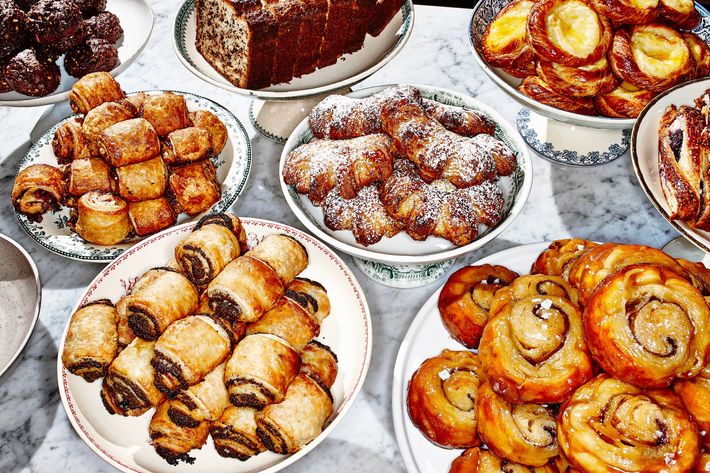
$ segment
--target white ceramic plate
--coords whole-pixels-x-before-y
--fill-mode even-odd
[[[424,241],[416,241],[403,232],[391,238],[384,237],[380,242],[366,247],[357,243],[351,231],[334,231],[327,228],[323,222],[323,213],[321,208],[313,205],[306,195],[299,194],[294,187],[286,184],[283,179],[283,169],[287,155],[290,151],[312,139],[312,134],[306,117],[290,136],[283,150],[279,167],[279,178],[282,190],[291,209],[302,223],[317,236],[336,248],[349,254],[363,259],[387,263],[408,264],[422,264],[439,262],[457,257],[481,247],[504,231],[521,211],[528,197],[532,184],[532,163],[526,146],[513,126],[490,107],[468,96],[449,90],[428,86],[416,85],[424,97],[446,104],[465,107],[482,111],[498,124],[495,136],[505,142],[517,155],[518,165],[512,176],[501,177],[499,183],[504,192],[506,200],[506,216],[497,227],[488,230],[471,243],[458,247],[444,239],[431,236]],[[370,96],[391,86],[375,86],[351,92],[348,96],[359,98]]]
[[[262,99],[296,99],[325,93],[352,85],[363,80],[373,74],[393,59],[404,46],[411,35],[414,23],[414,13],[412,0],[405,0],[400,15],[396,15],[379,36],[375,37],[367,35],[363,48],[338,60],[337,63],[286,83],[274,85],[263,89],[253,90],[236,87],[219,74],[202,56],[195,47],[196,30],[195,13],[195,0],[187,0],[176,14],[174,25],[174,46],[178,57],[185,67],[198,77],[214,85],[239,94],[253,96]]]
[[[68,321],[61,339],[57,364],[57,374],[63,406],[71,423],[83,441],[105,461],[124,472],[157,473],[207,472],[212,473],[273,473],[293,463],[315,448],[338,424],[352,405],[362,386],[369,366],[372,344],[370,314],[364,294],[353,274],[338,256],[313,237],[286,225],[259,219],[242,218],[251,247],[269,234],[286,234],[295,238],[305,246],[309,255],[309,265],[301,275],[320,282],[326,287],[331,304],[331,315],[323,322],[318,340],[330,346],[338,358],[338,375],[331,390],[335,401],[333,415],[328,426],[317,438],[296,454],[286,456],[265,452],[244,462],[219,456],[210,438],[205,446],[189,453],[197,459],[193,465],[182,463],[177,466],[171,466],[158,456],[149,443],[148,428],[153,409],[139,417],[124,417],[108,414],[100,399],[101,381],[89,383],[65,370],[62,365],[61,358],[68,327]],[[80,298],[73,310],[91,300],[109,298],[114,302],[124,295],[127,282],[151,268],[163,265],[172,257],[175,245],[191,231],[194,224],[188,223],[153,236],[138,244],[104,269],[92,282]]]
[[[207,98],[185,92],[174,91],[184,96],[190,111],[207,110],[217,115],[227,128],[229,136],[224,149],[213,161],[217,171],[217,180],[222,186],[222,195],[219,201],[212,206],[211,211],[216,212],[226,211],[236,200],[244,188],[249,175],[251,164],[251,147],[249,137],[241,122],[227,109]],[[69,207],[62,207],[58,211],[46,213],[40,223],[36,223],[17,211],[15,213],[22,227],[38,244],[55,253],[71,259],[101,263],[109,262],[132,246],[138,239],[112,246],[105,246],[89,243],[68,228]],[[58,166],[51,144],[56,129],[69,117],[49,129],[30,149],[19,165],[18,171],[32,164],[42,163]],[[203,213],[191,218],[184,213],[177,216],[177,224],[199,219]],[[149,93],[159,93],[164,91],[145,91]]]
[[[660,120],[667,106],[672,104],[694,106],[694,100],[710,87],[710,78],[704,78],[677,86],[655,97],[640,114],[637,122],[632,131],[631,153],[635,171],[640,184],[651,202],[666,220],[670,223],[683,235],[702,250],[710,253],[710,232],[699,230],[691,227],[681,221],[672,221],[669,217],[670,213],[668,204],[662,190],[658,166],[658,141]]]
[[[469,42],[476,60],[485,73],[507,94],[523,106],[531,109],[546,117],[570,124],[595,128],[622,129],[630,129],[637,119],[622,119],[599,116],[589,116],[561,110],[541,103],[517,91],[517,88],[523,80],[514,77],[497,68],[491,67],[485,60],[481,51],[481,42],[487,26],[491,23],[501,9],[513,0],[480,0],[474,7],[469,24]],[[693,31],[710,44],[710,12],[700,4],[696,3],[696,8],[701,15],[702,21]]]
[[[441,287],[424,304],[412,322],[400,346],[394,368],[392,402],[392,410],[396,439],[408,473],[441,473],[449,471],[451,463],[463,450],[447,449],[434,445],[423,435],[411,421],[407,410],[406,401],[409,380],[413,374],[425,360],[441,353],[442,349],[467,350],[464,346],[452,339],[442,323],[437,305]],[[505,250],[484,258],[473,264],[478,265],[487,264],[504,266],[520,274],[528,274],[531,266],[541,252],[548,247],[550,243],[535,243]]]
[[[147,0],[108,0],[106,9],[114,14],[119,18],[124,34],[117,44],[119,63],[111,72],[112,76],[116,76],[125,70],[135,59],[145,47],[150,37],[153,26],[153,12]],[[78,79],[67,74],[63,67],[63,57],[59,62],[61,73],[61,82],[59,86],[52,94],[42,97],[31,97],[15,92],[0,93],[0,106],[26,107],[53,104],[67,100],[72,86]]]

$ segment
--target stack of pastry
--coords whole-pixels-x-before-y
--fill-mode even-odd
[[[245,460],[267,449],[280,454],[294,453],[320,434],[333,411],[332,386],[337,375],[337,358],[328,347],[316,341],[322,321],[330,314],[330,304],[325,288],[315,281],[296,277],[309,264],[306,250],[297,240],[285,235],[269,235],[249,251],[240,219],[228,213],[204,216],[189,235],[175,247],[175,259],[163,267],[153,268],[138,278],[126,295],[114,304],[104,298],[84,305],[72,315],[61,358],[66,369],[90,382],[102,378],[101,400],[109,413],[125,416],[139,416],[156,406],[148,429],[155,451],[171,464],[194,461],[188,452],[202,447],[211,433],[218,454]]]
[[[63,122],[55,132],[52,145],[59,167],[43,164],[35,164],[21,170],[15,180],[12,196],[15,209],[38,222],[46,211],[57,209],[63,204],[71,208],[70,227],[87,241],[101,245],[113,245],[135,237],[142,237],[172,226],[181,211],[193,216],[207,211],[222,195],[211,158],[221,152],[227,140],[227,129],[217,116],[206,110],[189,112],[183,96],[170,92],[151,94],[140,93],[127,96],[110,74],[102,72],[86,75],[73,86],[70,96],[71,108],[81,116]]]
[[[652,0],[645,2],[625,0],[514,0],[501,10],[488,27],[482,39],[481,51],[489,64],[524,80],[517,90],[543,104],[574,113],[621,118],[635,118],[654,95],[678,83],[710,74],[710,46],[691,30],[700,24],[700,16],[691,0]]]
[[[370,245],[403,231],[416,240],[423,240],[432,235],[446,239],[457,245],[464,245],[474,240],[484,228],[496,226],[504,216],[505,197],[497,182],[498,177],[512,174],[516,167],[516,155],[501,141],[494,137],[496,123],[479,111],[445,105],[423,98],[419,90],[410,86],[395,86],[363,99],[331,95],[314,108],[309,117],[309,124],[316,139],[291,151],[284,162],[283,180],[323,209],[325,226],[333,230],[351,230],[358,244]]]
[[[690,226],[705,231],[710,231],[710,206],[708,192],[710,181],[710,144],[708,137],[710,123],[708,115],[710,108],[710,89],[695,100],[695,107],[670,105],[665,110],[661,118],[659,126],[658,157],[659,175],[663,192],[670,210],[669,219],[682,221]]]
[[[410,379],[407,404],[411,420],[429,440],[443,447],[466,449],[451,465],[451,472],[497,471],[580,472],[702,471],[710,457],[702,448],[710,448],[708,357],[710,353],[710,310],[706,298],[709,294],[710,271],[701,264],[674,259],[659,250],[639,245],[601,244],[575,239],[556,241],[537,258],[529,275],[519,276],[505,267],[488,265],[466,267],[453,274],[441,290],[438,306],[443,321],[451,336],[471,350],[447,351],[425,361]]]

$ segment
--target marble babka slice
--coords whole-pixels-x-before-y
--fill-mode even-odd
[[[278,26],[276,18],[272,11],[262,8],[261,0],[197,0],[197,25],[196,46],[201,55],[225,78],[238,87],[255,89],[270,86],[274,59],[274,51],[277,45]]]
[[[320,48],[320,56],[318,62],[318,67],[323,67],[335,64],[338,58],[342,53],[348,38],[350,23],[353,16],[354,0],[328,0],[328,13],[326,25]]]
[[[362,48],[367,32],[370,20],[373,15],[377,0],[355,0],[348,35],[343,52],[346,53],[352,53]]]
[[[262,0],[263,8],[268,10],[275,16],[278,26],[278,31],[276,41],[276,50],[269,53],[274,55],[274,59],[270,84],[289,82],[293,77],[294,69],[299,53],[299,40],[304,13],[302,5],[300,0]]]
[[[303,8],[304,14],[299,37],[298,48],[298,57],[293,72],[293,77],[298,77],[315,71],[318,65],[321,44],[326,25],[328,13],[328,0],[300,0]]]

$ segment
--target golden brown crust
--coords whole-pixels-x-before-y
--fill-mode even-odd
[[[72,161],[68,169],[68,183],[67,188],[68,194],[75,197],[79,197],[85,193],[94,190],[109,192],[113,191],[115,185],[110,173],[110,168],[101,158],[80,158]]]
[[[163,196],[156,199],[137,202],[132,202],[128,204],[129,210],[129,216],[133,229],[138,236],[144,236],[155,233],[171,226],[176,222],[176,217],[169,202]]]
[[[81,127],[89,148],[92,155],[98,156],[99,152],[99,147],[98,140],[102,131],[111,126],[119,122],[135,118],[131,109],[121,103],[113,102],[104,102],[88,112],[84,118]]]
[[[202,160],[208,158],[212,152],[211,143],[211,137],[208,131],[198,127],[189,127],[173,131],[168,134],[162,144],[161,153],[164,161],[169,165],[179,165]]]
[[[85,115],[92,109],[105,102],[114,102],[123,99],[125,96],[120,86],[110,74],[106,72],[94,72],[86,75],[77,81],[72,87],[69,98],[71,109],[76,113],[80,113]]]
[[[171,168],[168,181],[170,192],[176,205],[176,213],[184,212],[191,216],[207,211],[221,198],[221,187],[217,180],[215,167],[209,159],[198,162]]]
[[[615,33],[609,57],[611,66],[617,76],[639,88],[655,92],[659,92],[687,79],[695,70],[694,60],[686,43],[680,33],[670,27],[657,23],[652,23],[645,25],[625,26],[618,29]]]
[[[66,369],[90,382],[104,376],[110,364],[118,353],[118,336],[117,329],[118,315],[114,306],[107,300],[99,300],[83,306],[74,313],[71,317],[61,357],[62,362]]]
[[[533,264],[531,270],[531,274],[542,274],[561,277],[566,280],[568,280],[570,268],[574,261],[592,248],[599,246],[597,243],[581,239],[572,238],[574,239],[555,240],[546,250],[541,253]]]
[[[454,339],[458,341],[468,348],[477,348],[484,327],[488,320],[488,313],[493,296],[497,290],[508,285],[520,275],[501,266],[483,265],[479,266],[468,266],[460,269],[451,275],[443,287],[438,300],[438,307],[444,325]]]
[[[57,129],[52,140],[52,148],[55,156],[59,164],[65,164],[70,162],[75,159],[89,158],[91,154],[87,140],[82,130],[83,119],[79,118],[73,118],[62,123]]]
[[[630,84],[624,82],[607,94],[595,97],[594,103],[599,113],[604,116],[615,118],[636,118],[641,112],[646,105],[657,93],[640,89]]]
[[[152,159],[119,167],[115,171],[117,178],[119,195],[128,202],[139,202],[147,200],[157,199],[163,196],[167,184],[168,174],[168,168],[159,155]]]
[[[208,132],[210,139],[210,144],[213,155],[219,155],[223,149],[228,139],[228,133],[227,129],[220,119],[217,116],[210,112],[205,110],[197,110],[199,111],[189,113],[189,117],[192,123],[192,126],[200,128]]]
[[[617,26],[624,24],[646,24],[651,22],[659,15],[659,0],[653,0],[645,2],[640,2],[636,0],[592,0],[594,8],[602,15],[606,16],[610,20]]]
[[[505,459],[498,456],[490,451],[475,447],[466,450],[459,456],[452,463],[449,473],[535,473],[559,473],[553,464],[547,464],[541,467],[531,466],[513,463]]]
[[[98,191],[90,191],[80,197],[77,206],[77,219],[74,229],[81,237],[90,242],[101,245],[113,245],[124,241],[132,230],[128,213],[128,205],[123,199],[110,193]]]
[[[466,448],[481,445],[477,433],[477,422],[474,403],[483,372],[477,355],[467,351],[454,351],[444,350],[440,355],[426,360],[413,375],[408,385],[407,404],[410,417],[415,426],[433,443],[448,448]]]
[[[527,25],[527,34],[528,42],[537,55],[549,61],[572,67],[578,67],[595,63],[605,55],[611,44],[613,32],[610,21],[604,16],[597,14],[586,0],[542,0],[535,3],[529,13]]]
[[[527,18],[534,2],[527,0],[515,0],[508,4],[497,14],[495,19],[488,25],[481,42],[483,56],[490,65],[503,68],[507,72],[516,77],[523,77],[534,74],[534,54],[528,43],[526,29]]]
[[[686,408],[698,425],[702,439],[703,445],[707,450],[710,446],[710,367],[706,365],[702,370],[699,375],[694,378],[678,380],[673,384],[673,389],[681,398]],[[702,468],[701,466],[700,471],[709,471]]]
[[[705,297],[710,296],[710,269],[706,268],[702,262],[693,262],[679,258],[677,260],[678,264],[686,270],[689,282]]]
[[[147,95],[142,104],[142,116],[152,125],[159,137],[164,137],[173,131],[188,127],[190,123],[187,106],[184,96],[170,92],[166,92],[156,95]]]
[[[195,459],[188,454],[191,450],[201,448],[207,440],[209,432],[209,422],[200,422],[196,428],[177,426],[168,415],[172,401],[166,401],[158,406],[150,422],[148,430],[153,446],[158,454],[166,460],[170,465],[176,465],[181,461],[191,464]]]
[[[586,115],[593,115],[597,113],[592,99],[588,97],[568,97],[558,93],[551,88],[546,82],[539,77],[535,76],[529,76],[524,79],[518,90],[525,95],[546,105],[570,112]]]
[[[695,7],[695,2],[692,0],[660,0],[658,4],[658,15],[660,20],[676,28],[687,30],[691,30],[698,26],[701,20],[700,14]]]
[[[614,75],[605,57],[590,65],[575,68],[543,60],[538,62],[536,70],[539,78],[543,80],[549,87],[561,94],[576,97],[588,97],[606,94],[612,91],[617,85],[619,81]]]
[[[21,170],[17,175],[14,182],[11,196],[13,205],[17,211],[35,220],[41,219],[41,215],[49,210],[58,209],[65,193],[65,186],[63,174],[58,168],[44,164],[33,164]]]
[[[118,167],[149,160],[159,155],[160,146],[157,134],[149,122],[142,118],[136,118],[116,123],[104,129],[98,136],[98,147],[101,155],[111,166]]]
[[[710,46],[701,38],[697,35],[691,32],[683,32],[682,35],[689,48],[695,62],[695,78],[701,78],[710,75]]]

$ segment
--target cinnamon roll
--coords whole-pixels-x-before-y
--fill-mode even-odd
[[[33,164],[19,171],[14,182],[11,196],[13,205],[16,211],[25,215],[31,220],[40,221],[45,212],[58,209],[65,194],[65,186],[63,173],[55,167],[44,164]]]
[[[688,379],[680,379],[675,381],[673,385],[673,389],[680,397],[685,407],[696,422],[700,431],[702,441],[705,448],[710,448],[710,365],[706,365],[696,377]]]
[[[591,378],[593,374],[592,362],[584,338],[581,311],[565,297],[547,296],[528,296],[509,302],[492,314],[483,332],[479,347],[480,359],[496,392],[510,402],[560,403],[569,397],[573,391]]]
[[[160,391],[173,396],[180,390],[184,390],[200,382],[229,356],[234,343],[233,336],[228,327],[224,327],[219,321],[204,315],[194,315],[174,322],[160,337],[155,344],[155,355],[151,362],[155,370],[154,379],[154,384]]]
[[[685,271],[675,260],[658,249],[646,246],[611,243],[605,243],[592,249],[580,257],[573,263],[569,273],[569,283],[578,289],[580,305],[586,305],[597,287],[606,277],[614,274],[627,266],[639,264],[651,264],[661,266],[685,277]]]
[[[604,281],[595,292],[584,311],[584,327],[589,347],[596,362],[607,372],[618,379],[646,388],[668,387],[675,378],[690,378],[698,375],[704,366],[710,345],[710,308],[701,294],[687,281],[666,268],[652,265],[635,265],[624,268]]]
[[[599,245],[597,243],[581,239],[569,239],[555,240],[546,250],[541,253],[533,264],[531,270],[531,274],[542,274],[560,277],[568,282],[570,268],[575,261],[589,250]]]
[[[444,325],[453,338],[468,348],[477,348],[484,327],[488,320],[490,305],[496,291],[509,284],[519,275],[502,266],[483,265],[464,267],[452,274],[442,288],[438,301],[438,307]]]
[[[503,473],[507,472],[512,473],[560,473],[553,465],[549,464],[540,467],[524,465],[511,462],[504,458],[498,456],[490,451],[476,447],[465,450],[462,454],[453,461],[449,473]]]
[[[575,392],[571,399],[562,407],[558,417],[558,440],[560,448],[571,463],[583,471],[606,472],[631,472],[650,471],[689,472],[699,458],[700,442],[696,426],[684,408],[679,398],[671,390],[645,390],[601,374]]]
[[[692,0],[660,0],[658,3],[658,13],[659,19],[673,27],[685,30],[692,30],[700,24],[701,18],[699,13],[695,7],[695,2]]]
[[[137,236],[144,236],[155,233],[159,231],[172,226],[176,221],[176,217],[170,204],[166,198],[160,196],[160,198],[138,202],[132,202],[128,204],[130,222]]]
[[[221,185],[217,180],[216,169],[210,159],[171,168],[168,182],[170,195],[174,203],[177,213],[184,212],[192,216],[208,211],[221,198]]]
[[[234,458],[244,461],[266,450],[256,432],[257,426],[255,417],[258,410],[250,407],[244,407],[228,406],[220,418],[210,424],[210,434],[214,442],[215,448],[220,456]]]
[[[659,15],[659,0],[647,0],[643,1],[629,0],[592,0],[596,11],[605,16],[616,25],[629,24],[646,24],[651,22]]]
[[[119,167],[149,160],[159,155],[159,143],[157,134],[149,122],[142,118],[136,118],[116,123],[104,129],[98,136],[98,145],[101,156],[110,164],[115,167]]]
[[[519,92],[537,101],[546,105],[573,113],[577,113],[585,115],[592,115],[596,114],[596,110],[594,106],[593,99],[589,97],[569,97],[561,94],[552,89],[544,80],[537,76],[527,76],[518,88]]]
[[[168,136],[170,132],[188,127],[190,123],[187,106],[184,96],[170,92],[165,92],[158,94],[145,96],[142,105],[142,117],[149,122],[161,138]]]
[[[128,202],[138,202],[155,199],[162,197],[166,187],[168,175],[167,167],[160,156],[144,161],[123,166],[116,168],[116,172],[118,185],[118,191],[122,198]]]
[[[200,219],[191,233],[175,247],[175,258],[182,272],[199,288],[204,289],[222,270],[226,265],[246,251],[246,234],[239,218],[231,214],[210,214]]]
[[[109,167],[102,159],[96,158],[79,158],[72,161],[68,168],[68,181],[67,190],[68,194],[75,197],[79,197],[88,192],[94,190],[105,192],[111,192],[114,188],[114,182],[111,176]]]
[[[304,246],[296,238],[283,234],[273,234],[266,237],[255,247],[247,253],[247,256],[257,259],[265,263],[274,270],[281,280],[285,285],[289,284],[295,277],[305,269],[308,264],[308,254]]]
[[[475,408],[478,425],[478,432],[481,438],[492,452],[501,457],[514,462],[532,466],[543,466],[558,454],[555,414],[549,408],[535,404],[511,404],[495,392],[489,383],[483,382],[478,390],[475,402]]]
[[[530,10],[527,21],[527,37],[529,45],[538,56],[549,61],[572,67],[578,67],[593,64],[604,56],[611,45],[613,32],[610,22],[605,16],[597,13],[586,0],[543,0],[535,3]]]
[[[162,144],[162,155],[163,159],[167,164],[172,165],[184,164],[202,160],[208,158],[212,152],[210,135],[206,130],[196,127],[188,127],[171,132],[167,136]]]
[[[128,213],[128,205],[123,199],[108,192],[90,191],[81,196],[77,203],[77,219],[73,229],[85,240],[99,245],[112,245],[123,242],[129,235],[132,229]]]
[[[682,35],[689,48],[695,62],[695,78],[701,78],[710,75],[710,46],[701,38],[697,35],[691,32],[683,32]],[[696,11],[694,6],[692,11]]]
[[[477,446],[481,443],[477,435],[477,420],[474,404],[484,374],[478,356],[468,351],[455,351],[445,350],[439,355],[424,361],[408,383],[407,406],[410,417],[415,426],[432,442],[445,448],[465,448]]]
[[[155,449],[157,454],[164,459],[171,465],[176,465],[181,461],[190,464],[194,463],[195,459],[189,455],[190,450],[199,449],[206,443],[209,432],[209,422],[202,422],[195,428],[179,426],[172,421],[168,414],[172,401],[166,401],[158,406],[151,419],[148,430],[152,445]]]
[[[599,113],[604,116],[615,118],[636,118],[655,95],[656,93],[646,90],[642,90],[627,82],[621,82],[623,83],[607,94],[595,97],[594,102]]]
[[[655,92],[659,92],[687,79],[694,71],[695,63],[687,44],[679,32],[667,26],[657,23],[643,25],[625,26],[618,29],[615,33],[609,57],[611,66],[617,76],[639,88]]]
[[[200,110],[188,113],[192,126],[205,130],[208,134],[210,139],[210,147],[214,155],[219,155],[226,144],[228,137],[228,132],[226,127],[218,117],[212,113],[206,110]]]
[[[168,414],[177,425],[194,428],[204,421],[214,421],[218,419],[229,405],[229,399],[224,380],[225,364],[224,362],[204,377],[202,381],[178,392],[171,403]]]
[[[564,298],[576,306],[578,303],[578,292],[570,284],[560,277],[541,274],[532,274],[519,277],[506,287],[496,292],[490,304],[490,312],[491,316],[495,315],[505,306],[511,303],[532,298],[539,299],[549,296]]]
[[[116,102],[126,97],[120,86],[110,74],[106,72],[94,72],[84,76],[73,85],[69,95],[69,100],[72,111],[85,115],[92,109],[105,102]]]
[[[63,122],[56,130],[51,143],[53,152],[59,164],[66,164],[75,159],[87,158],[91,156],[91,152],[87,139],[82,130],[83,119],[79,118],[72,118]]]
[[[141,279],[141,286],[132,292],[127,303],[128,322],[130,327],[138,337],[148,340],[156,340],[172,323],[193,313],[198,306],[199,295],[193,284],[182,273],[165,268],[155,268],[148,271]]]
[[[118,315],[114,306],[109,300],[101,299],[84,305],[71,316],[70,322],[61,357],[64,367],[72,373],[82,377],[88,382],[92,382],[99,378],[104,376],[109,365],[117,355],[118,349],[118,338],[117,329]]]
[[[558,93],[574,97],[589,97],[606,94],[615,89],[619,81],[614,75],[605,56],[594,63],[576,68],[542,60],[538,62],[536,69],[538,76],[542,80]]]
[[[488,26],[481,41],[482,55],[491,66],[500,67],[513,76],[522,78],[534,74],[534,54],[528,43],[526,29],[527,19],[534,2],[527,0],[514,0],[505,6]]]

